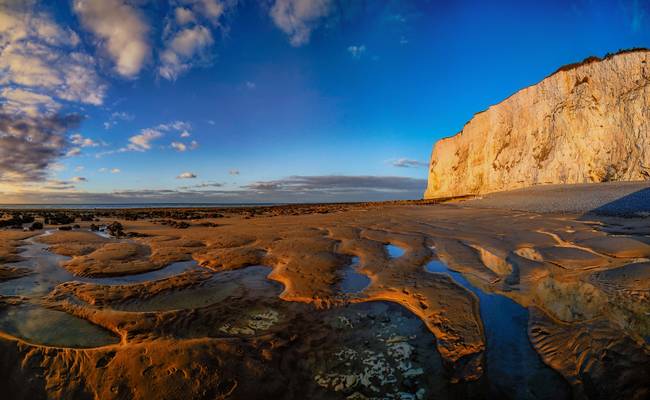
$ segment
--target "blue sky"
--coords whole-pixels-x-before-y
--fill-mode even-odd
[[[253,1],[219,0],[83,0],[48,2],[0,0],[0,114],[0,129],[7,140],[0,143],[1,202],[242,202],[375,200],[420,197],[426,184],[427,164],[434,141],[458,132],[473,114],[546,77],[561,65],[624,48],[649,46],[648,2],[632,1],[487,2],[286,0]]]

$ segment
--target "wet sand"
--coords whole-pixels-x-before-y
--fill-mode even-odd
[[[229,210],[106,210],[95,212],[91,221],[80,221],[89,211],[70,211],[80,228],[62,232],[51,224],[43,231],[0,230],[4,280],[0,285],[0,375],[13,398],[322,398],[413,398],[647,398],[650,394],[650,278],[650,220],[642,215],[632,218],[568,212],[545,213],[505,208],[485,208],[485,203],[467,201],[442,204],[423,203],[292,206]],[[104,225],[117,220],[124,226],[124,237],[104,237],[90,230],[90,224]],[[60,331],[46,329],[49,324],[60,327],[62,318],[71,319]],[[185,222],[187,226],[159,222],[162,218]]]

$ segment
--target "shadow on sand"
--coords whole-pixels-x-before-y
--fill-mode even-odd
[[[650,217],[650,188],[645,188],[629,194],[609,202],[589,211],[583,215],[581,219],[594,219],[594,217],[600,217],[604,216],[609,217],[620,217],[624,218],[645,217]]]
[[[650,186],[631,193],[612,201],[606,203],[586,212],[577,219],[588,222],[594,222],[600,225],[597,229],[612,235],[624,236],[650,245]]]

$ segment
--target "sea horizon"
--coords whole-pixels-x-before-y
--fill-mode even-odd
[[[57,203],[15,204],[17,203],[0,204],[0,209],[6,210],[51,209],[114,209],[161,208],[232,208],[258,206],[273,206],[282,205],[288,203],[175,203],[170,203],[87,203],[79,204],[71,203],[67,204]]]

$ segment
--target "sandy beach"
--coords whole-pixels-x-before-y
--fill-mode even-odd
[[[425,399],[427,390],[447,393],[448,397],[488,398],[515,384],[524,399],[550,397],[545,381],[557,382],[552,398],[611,398],[621,395],[639,400],[650,394],[647,377],[650,372],[650,306],[649,295],[650,221],[641,214],[634,218],[577,212],[569,188],[555,189],[570,207],[530,211],[538,196],[516,192],[438,204],[357,204],[286,206],[225,210],[139,210],[55,211],[76,217],[77,228],[60,230],[61,224],[34,231],[2,230],[3,279],[2,290],[2,375],[6,386],[23,398],[58,397],[182,398],[189,393],[195,398],[300,398],[304,392],[313,398],[396,397],[405,391]],[[347,360],[333,338],[360,324],[379,324],[383,318],[410,321],[397,325],[381,322],[382,329],[418,328],[431,337],[418,344],[394,331],[381,341],[366,339],[367,352]],[[9,311],[30,307],[64,315],[89,325],[90,343],[58,345],[79,334],[74,327],[47,336],[30,326],[16,327]],[[42,282],[22,264],[36,257],[53,258],[63,272],[60,278]],[[120,237],[90,230],[117,221],[124,227]],[[11,293],[11,282],[21,282],[34,290]],[[632,193],[648,188],[623,185],[620,190]],[[439,360],[422,368],[424,353]],[[319,364],[333,362],[324,376]],[[395,358],[395,342],[404,353]],[[522,378],[508,376],[521,369]],[[372,378],[372,368],[384,371]],[[579,187],[575,197],[585,198]],[[605,194],[601,203],[612,203]],[[30,276],[39,283],[31,287]],[[19,211],[36,214],[48,211]]]

